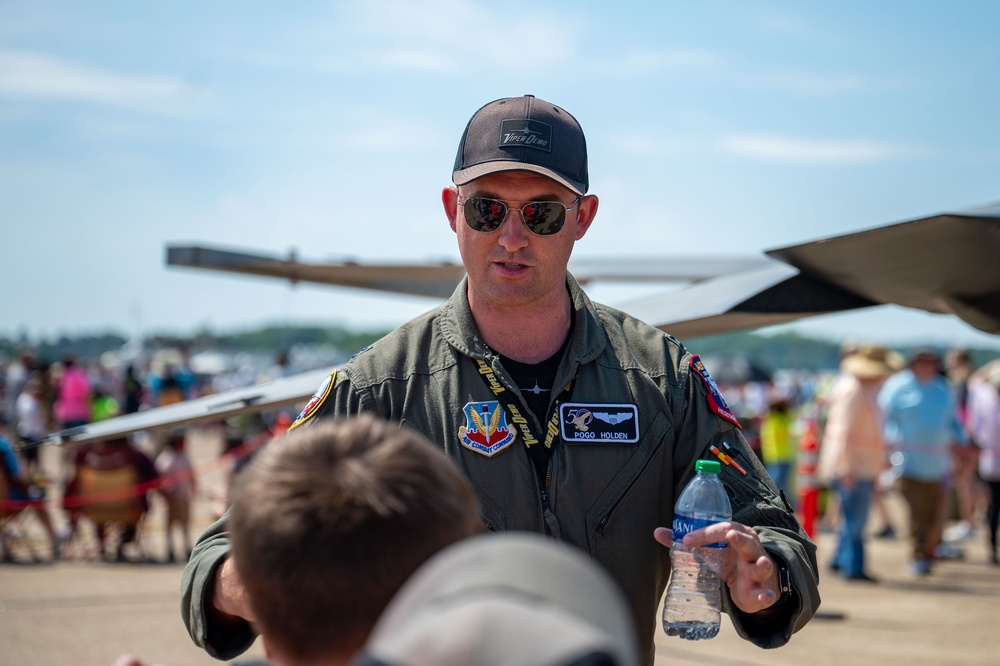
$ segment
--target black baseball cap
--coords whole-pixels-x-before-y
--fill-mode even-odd
[[[582,195],[588,191],[589,183],[586,141],[582,128],[573,116],[561,108],[532,95],[499,99],[480,108],[469,121],[459,145],[453,172],[453,183],[462,185],[489,174],[508,171],[530,171],[547,177]]]

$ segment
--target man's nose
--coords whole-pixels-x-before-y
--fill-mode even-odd
[[[511,207],[508,211],[506,218],[498,231],[500,235],[499,242],[506,250],[511,251],[522,248],[527,245],[530,239],[531,231],[527,228],[521,209]]]

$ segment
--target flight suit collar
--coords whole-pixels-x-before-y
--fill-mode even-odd
[[[570,293],[574,316],[573,339],[567,356],[573,364],[585,364],[597,358],[608,345],[608,339],[602,323],[598,320],[593,304],[573,275],[567,272],[567,287]],[[495,355],[481,338],[470,308],[467,295],[468,278],[464,277],[449,300],[444,306],[441,328],[443,336],[456,351],[471,358],[486,360]]]

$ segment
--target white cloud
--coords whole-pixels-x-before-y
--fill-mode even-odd
[[[373,58],[376,64],[395,70],[406,70],[423,73],[440,74],[453,74],[461,70],[461,64],[458,59],[454,58],[447,54],[432,49],[412,48],[404,49],[391,49],[373,54]]]
[[[2,50],[0,54],[0,95],[23,98],[52,99],[89,102],[170,115],[187,113],[191,108],[195,90],[189,86],[172,79],[148,76],[132,76],[102,71],[64,59],[38,53]]]
[[[366,125],[353,128],[335,139],[338,145],[360,150],[395,151],[424,149],[438,145],[434,138],[428,134],[427,128],[413,123],[408,123],[402,119],[395,119],[382,122],[373,122]]]
[[[659,157],[680,154],[699,149],[699,142],[689,137],[672,136],[668,138],[660,134],[650,132],[632,131],[613,136],[604,142],[610,148],[623,153],[642,156]]]
[[[761,18],[759,22],[764,31],[776,35],[801,39],[810,39],[815,38],[820,34],[809,23],[797,17],[788,14],[774,13],[770,13]]]
[[[497,25],[484,7],[468,0],[427,0],[423,2],[413,2],[409,0],[363,0],[348,7],[347,15],[360,31],[389,38],[394,42],[404,39],[410,43],[462,44],[462,35],[473,33],[478,27],[488,31]]]
[[[662,49],[648,48],[637,48],[625,52],[619,57],[609,61],[603,60],[595,65],[603,71],[609,71],[622,75],[635,76],[673,70],[683,70],[702,69],[723,64],[725,58],[719,53],[705,49],[683,48]]]
[[[824,140],[762,135],[744,135],[729,135],[720,139],[718,145],[722,152],[730,154],[762,161],[816,164],[842,164],[884,161],[914,155],[917,151],[913,146],[868,140]]]
[[[448,75],[499,69],[514,73],[521,72],[528,78],[557,70],[579,59],[579,42],[582,32],[573,19],[538,4],[516,3],[499,7],[467,0],[433,0],[417,3],[406,0],[369,0],[350,6],[348,14],[357,33],[367,37],[352,54],[376,66],[395,70]]]
[[[825,75],[787,70],[777,72],[761,77],[758,83],[764,87],[801,94],[821,96],[847,94],[862,92],[874,88],[873,81],[865,77],[851,74]]]

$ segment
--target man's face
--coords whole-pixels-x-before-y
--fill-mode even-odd
[[[469,298],[471,307],[511,308],[550,303],[565,292],[565,272],[574,243],[585,234],[596,212],[597,200],[595,196],[585,196],[575,205],[576,194],[548,178],[528,172],[508,172],[485,176],[458,188],[447,188],[442,196],[452,229],[457,233],[459,249],[469,277]],[[533,201],[556,201],[574,209],[567,212],[565,223],[559,232],[546,236],[535,235],[526,226],[520,210],[524,204]],[[457,203],[472,197],[485,197],[502,200],[509,208],[506,218],[497,230],[490,232],[476,231],[467,224],[462,206]]]
[[[925,383],[930,381],[938,375],[938,362],[935,358],[922,357],[914,360],[911,367],[914,374],[918,381]]]

